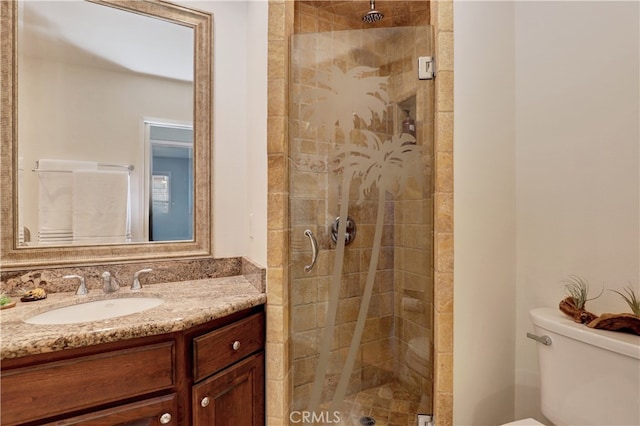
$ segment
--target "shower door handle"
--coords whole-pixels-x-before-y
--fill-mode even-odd
[[[308,237],[310,241],[312,250],[312,259],[310,264],[304,267],[305,272],[309,273],[314,266],[317,260],[319,252],[318,247],[317,239],[316,238],[311,230],[308,229],[304,231],[304,235]]]

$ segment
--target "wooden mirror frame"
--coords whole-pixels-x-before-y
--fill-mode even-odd
[[[149,242],[103,245],[91,245],[18,247],[18,211],[17,186],[18,164],[17,63],[18,55],[17,36],[18,0],[0,1],[0,128],[0,268],[5,271],[47,266],[51,267],[134,262],[141,261],[212,257],[212,172],[211,167],[212,123],[212,14],[157,0],[87,0],[95,3],[163,20],[192,28],[194,32],[194,193],[194,239],[190,241],[170,242]]]

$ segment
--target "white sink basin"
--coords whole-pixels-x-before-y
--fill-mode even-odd
[[[52,309],[24,320],[24,322],[31,324],[49,325],[56,324],[73,324],[108,319],[133,314],[158,306],[164,302],[163,298],[153,297],[125,297],[99,300],[68,306]]]

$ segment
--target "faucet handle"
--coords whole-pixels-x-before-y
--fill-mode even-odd
[[[140,282],[139,279],[140,274],[144,273],[148,273],[153,271],[154,270],[150,268],[146,268],[135,272],[133,282],[131,288],[131,290],[140,290],[142,287]]]
[[[120,287],[118,282],[114,279],[109,271],[106,271],[101,274],[103,281],[103,289],[104,293],[110,293],[114,292],[119,291]]]
[[[88,290],[86,286],[85,279],[83,276],[77,275],[66,275],[62,277],[64,278],[62,279],[71,279],[76,278],[80,280],[80,284],[76,291],[75,295],[84,295],[88,294]]]

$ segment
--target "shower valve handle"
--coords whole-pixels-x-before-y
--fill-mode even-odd
[[[308,229],[304,231],[304,235],[308,237],[310,241],[312,249],[312,259],[310,264],[304,267],[305,272],[309,273],[314,266],[317,260],[319,252],[318,247],[318,243],[316,238],[311,230]]]

